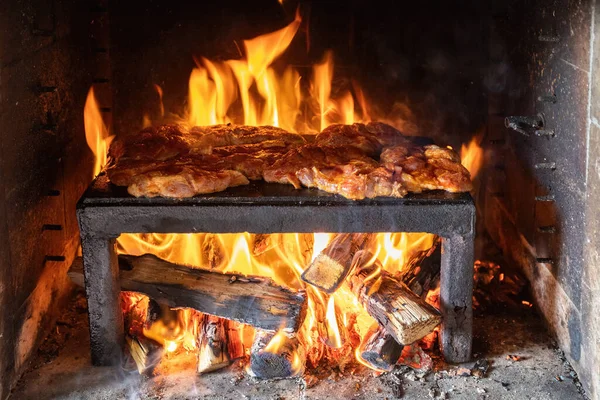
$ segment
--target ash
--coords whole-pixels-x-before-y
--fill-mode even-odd
[[[446,365],[434,350],[429,351],[433,360],[432,367],[416,369],[400,364],[392,373],[378,374],[366,369],[358,369],[342,374],[333,372],[327,376],[261,381],[249,377],[238,362],[226,369],[199,377],[192,371],[172,375],[148,377],[119,368],[91,367],[85,300],[80,292],[74,298],[68,312],[60,319],[52,333],[40,348],[37,355],[11,395],[15,399],[158,399],[381,399],[527,399],[586,399],[580,392],[577,376],[561,356],[533,309],[526,308],[495,311],[475,318],[474,357],[472,362],[459,365]]]

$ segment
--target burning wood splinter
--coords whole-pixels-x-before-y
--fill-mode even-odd
[[[388,372],[392,371],[402,352],[403,346],[396,341],[393,336],[386,332],[386,330],[378,324],[374,324],[369,330],[362,341],[360,348],[360,355],[363,361],[373,368]]]
[[[353,262],[356,266],[349,280],[350,287],[368,313],[380,323],[394,338],[399,343],[405,345],[410,344],[422,338],[428,334],[441,322],[440,312],[410,291],[407,286],[383,270],[381,263],[370,253],[366,251],[361,251],[356,254]]]
[[[281,331],[275,334],[257,330],[255,338],[251,349],[250,364],[250,373],[254,376],[261,379],[284,378],[300,375],[304,371],[305,361],[305,350],[303,346],[296,337],[291,338],[287,336]]]
[[[204,315],[201,322],[201,328],[198,343],[199,352],[198,357],[197,372],[200,374],[211,372],[228,366],[235,359],[243,356],[243,347],[241,343],[239,334],[233,326],[234,322],[208,315]]]
[[[341,285],[351,270],[353,258],[356,252],[368,246],[374,235],[365,233],[347,233],[345,234],[338,234],[314,260],[302,274],[302,280],[316,287],[329,294],[335,292]]]

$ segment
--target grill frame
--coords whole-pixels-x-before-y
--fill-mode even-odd
[[[426,232],[442,236],[441,281],[440,301],[443,320],[440,341],[443,354],[448,362],[464,362],[470,360],[472,336],[472,304],[473,246],[475,230],[475,208],[472,197],[467,193],[450,193],[437,191],[410,195],[404,198],[381,198],[353,201],[315,189],[295,189],[291,186],[256,182],[222,192],[183,199],[153,198],[138,198],[128,195],[125,189],[110,184],[105,174],[101,174],[94,180],[77,205],[77,216],[80,229],[90,324],[92,362],[96,365],[114,365],[121,357],[123,334],[122,314],[119,305],[119,272],[115,244],[116,238],[122,233],[230,233],[241,232],[264,233],[309,232]]]

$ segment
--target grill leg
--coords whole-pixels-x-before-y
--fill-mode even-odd
[[[88,307],[92,364],[98,366],[105,366],[116,365],[120,362],[123,339],[123,321],[120,306],[120,291],[118,261],[114,238],[102,238],[82,236],[82,251],[84,267],[85,284]]]
[[[452,363],[466,362],[470,359],[472,347],[472,322],[473,316],[472,305],[474,249],[474,240],[473,235],[453,235],[442,240],[440,303],[442,316],[442,323],[440,341],[441,349],[446,361]]]

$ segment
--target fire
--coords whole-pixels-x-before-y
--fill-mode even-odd
[[[478,133],[480,134],[475,135],[467,145],[463,144],[461,147],[461,153],[460,151],[461,161],[462,165],[469,170],[472,180],[476,177],[482,165],[483,161],[483,150],[481,146],[481,143],[483,139],[483,133]]]
[[[210,268],[208,255],[207,243],[218,248],[220,262],[212,270],[248,275],[255,275],[269,277],[279,284],[290,288],[307,290],[308,308],[306,318],[297,335],[313,365],[327,359],[332,362],[331,358],[342,357],[344,347],[349,349],[350,357],[361,363],[359,344],[375,321],[362,307],[346,284],[331,295],[326,295],[317,289],[302,282],[300,276],[313,259],[325,248],[334,235],[330,233],[300,234],[273,234],[268,237],[273,247],[259,254],[255,254],[255,235],[241,233],[237,234],[147,234],[143,235],[125,234],[119,238],[119,252],[136,255],[151,253],[172,262],[188,265],[195,268]],[[176,362],[178,355],[195,354],[202,350],[197,345],[199,314],[192,310],[176,310],[176,317],[166,321],[158,320],[142,330],[144,336],[162,344],[166,355],[160,363]],[[384,269],[392,274],[398,274],[406,263],[417,252],[429,249],[433,243],[434,235],[421,233],[377,233],[373,248],[374,256],[382,263]],[[286,333],[279,331],[263,351],[276,352],[284,341]],[[299,369],[303,364],[301,355],[294,353],[293,358]],[[355,333],[360,339],[353,344],[348,338]],[[366,279],[379,280],[379,270]],[[163,371],[172,371],[174,367],[162,367]]]
[[[300,73],[293,67],[277,68],[274,62],[288,49],[303,20],[297,12],[293,21],[280,30],[244,41],[244,55],[241,59],[218,61],[199,58],[190,75],[186,111],[178,122],[192,126],[228,123],[278,126],[293,132],[317,132],[334,123],[350,123],[370,120],[371,116],[362,90],[354,82],[353,91],[357,97],[356,102],[350,90],[334,90],[334,61],[332,52],[326,52],[321,63],[314,66],[310,82],[303,85]],[[219,272],[268,277],[281,286],[306,291],[308,308],[306,317],[296,336],[306,351],[306,357],[314,366],[325,360],[333,362],[349,357],[360,362],[359,344],[375,321],[364,309],[346,283],[330,296],[304,283],[299,276],[334,237],[332,233],[294,233],[269,235],[266,250],[257,252],[256,236],[246,232],[235,234],[123,234],[118,239],[118,252],[132,255],[153,254],[168,261],[196,268],[204,268]],[[201,313],[186,309],[166,312],[171,317],[145,325],[136,332],[161,344],[165,354],[163,361],[200,352],[198,341],[202,318]],[[432,247],[434,235],[422,233],[378,233],[371,252],[389,274],[398,274],[414,253]],[[94,94],[91,89],[84,110],[86,138],[96,157],[95,177],[106,163],[106,154],[112,137],[103,122]],[[474,156],[480,141],[475,141],[463,150],[463,163],[474,176],[482,155]],[[139,294],[125,293],[125,311],[136,307],[143,320],[149,305],[148,299],[142,301]],[[279,331],[264,350],[274,350],[283,342],[284,332]],[[245,345],[254,338],[254,329],[243,327],[240,334]],[[304,355],[293,353],[293,365],[299,371],[304,364]],[[165,116],[162,89],[155,85],[160,101],[160,115]],[[354,104],[359,104],[362,115],[356,112]],[[371,278],[376,280],[380,271],[376,271]],[[143,123],[152,124],[148,116]]]
[[[95,157],[95,162],[93,172],[93,177],[98,175],[107,161],[107,155],[109,146],[114,136],[110,135],[102,117],[98,103],[94,94],[93,88],[90,87],[84,108],[84,122],[87,145],[92,151]]]

